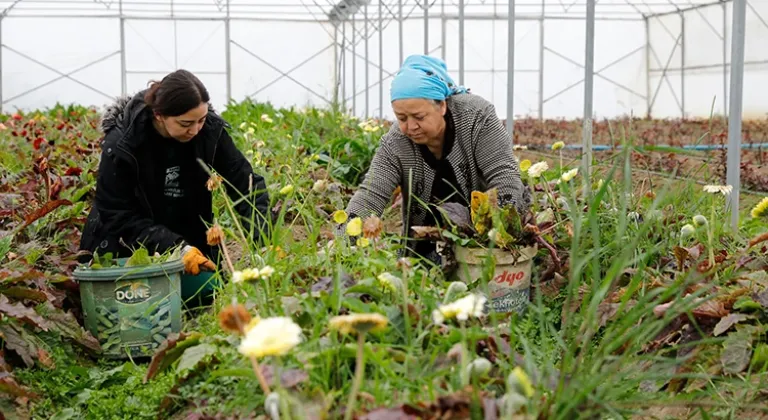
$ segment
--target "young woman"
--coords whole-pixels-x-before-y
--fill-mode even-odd
[[[363,183],[348,204],[347,211],[350,217],[359,216],[380,215],[390,201],[394,191],[400,185],[402,193],[403,236],[411,237],[411,226],[428,226],[437,224],[439,212],[433,207],[445,202],[456,202],[468,207],[472,190],[485,191],[496,187],[500,204],[513,203],[521,214],[531,206],[531,191],[523,184],[508,133],[496,114],[494,106],[490,102],[455,85],[442,60],[429,56],[415,55],[407,58],[393,80],[391,86],[391,103],[397,122],[382,138]],[[436,253],[434,243],[422,241],[413,245],[407,254],[420,256],[437,262],[441,259]]]
[[[211,168],[222,177],[229,196],[239,202],[235,207],[247,229],[253,225],[255,235],[266,233],[269,199],[263,177],[255,173],[250,164],[236,147],[227,131],[228,125],[209,105],[209,94],[202,82],[190,72],[178,69],[134,96],[120,98],[106,110],[101,123],[104,138],[93,207],[85,226],[81,242],[81,249],[100,254],[111,253],[117,257],[130,256],[133,249],[143,246],[153,253],[163,253],[177,246],[182,246],[185,274],[182,278],[182,299],[186,301],[195,295],[207,300],[213,289],[211,277],[218,255],[216,248],[207,245],[206,235],[207,227],[212,221],[212,196],[207,186],[209,175],[201,165]]]

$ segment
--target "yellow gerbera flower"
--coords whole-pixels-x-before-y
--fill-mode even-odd
[[[764,217],[768,216],[768,197],[761,200],[751,211],[751,216],[754,218]]]
[[[346,227],[346,233],[350,236],[359,236],[362,232],[362,220],[360,217],[356,217],[349,221]]]
[[[348,217],[347,213],[343,210],[336,210],[332,215],[333,221],[337,224],[341,224],[345,223],[348,219]]]
[[[353,332],[363,333],[379,331],[385,329],[388,323],[388,319],[383,315],[376,313],[372,313],[368,314],[353,314],[333,317],[329,323],[331,328],[338,330],[344,334],[349,334]]]

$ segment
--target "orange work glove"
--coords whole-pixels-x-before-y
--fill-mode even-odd
[[[201,270],[211,271],[215,271],[216,268],[212,261],[205,257],[198,248],[190,246],[185,246],[182,252],[182,260],[184,264],[185,272],[192,275],[196,275],[200,274]]]

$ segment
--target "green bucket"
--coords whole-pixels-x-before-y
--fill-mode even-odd
[[[99,341],[102,347],[104,357],[114,359],[150,357],[169,334],[181,332],[181,275],[184,269],[183,262],[179,259],[152,265],[124,267],[127,258],[114,260],[118,267],[94,269],[85,267],[77,268],[74,272],[74,277],[79,283],[85,326]]]

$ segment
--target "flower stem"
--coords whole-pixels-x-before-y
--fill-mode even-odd
[[[254,372],[258,379],[264,395],[269,395],[271,392],[269,386],[262,373],[258,362],[255,357],[251,356],[250,359]]]
[[[224,254],[226,263],[231,275],[235,271],[225,242],[225,238],[222,238],[220,245]]]
[[[345,415],[345,420],[351,420],[355,409],[356,398],[362,382],[364,374],[364,355],[365,333],[358,333],[358,344],[356,360],[356,366],[354,379],[351,392],[347,404]]]
[[[708,234],[709,250],[710,268],[713,268],[715,264],[715,257],[714,253],[713,242],[715,214],[715,200],[713,195],[711,210],[711,216],[707,228]]]
[[[460,322],[462,334],[462,341],[460,367],[461,371],[460,375],[462,382],[462,388],[469,384],[469,375],[467,374],[467,370],[469,355],[467,345],[467,334],[465,326],[463,322]]]

